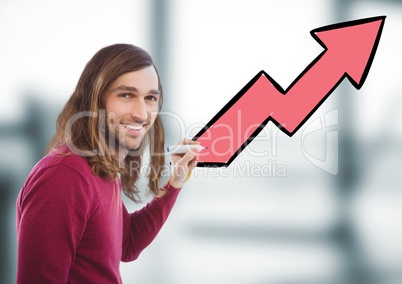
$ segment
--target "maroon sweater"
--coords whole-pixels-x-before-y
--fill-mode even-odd
[[[131,261],[136,259],[142,250],[148,246],[156,236],[169,215],[180,190],[169,185],[165,186],[167,192],[163,198],[155,198],[142,209],[133,213],[129,214],[121,199],[121,186],[118,179],[111,181],[93,175],[91,169],[83,157],[72,154],[65,156],[47,155],[35,166],[29,175],[17,199],[17,221],[18,255],[17,283],[121,283],[119,268],[120,261]]]

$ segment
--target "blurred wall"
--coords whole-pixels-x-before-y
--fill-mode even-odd
[[[398,1],[321,1],[315,0],[295,1],[225,1],[144,0],[128,1],[5,1],[0,2],[0,74],[2,81],[0,112],[0,168],[1,236],[0,283],[15,283],[16,244],[15,237],[15,199],[30,169],[41,158],[47,143],[54,132],[57,115],[72,92],[83,68],[92,55],[103,46],[119,42],[133,43],[149,51],[154,58],[162,77],[166,102],[162,114],[167,130],[167,144],[175,143],[185,136],[191,137],[204,125],[260,70],[265,70],[285,89],[322,50],[309,33],[312,29],[336,22],[387,14],[384,32],[368,78],[361,90],[354,90],[348,81],[344,82],[296,134],[290,139],[270,123],[228,169],[197,169],[181,194],[169,220],[153,244],[135,262],[121,264],[122,276],[125,283],[237,283],[241,284],[270,283],[402,283],[402,211],[401,144],[402,140],[401,87],[397,66],[401,64],[402,2]],[[334,175],[326,171],[323,164],[338,169]],[[125,200],[130,211],[142,207]],[[332,126],[326,127],[328,119]]]

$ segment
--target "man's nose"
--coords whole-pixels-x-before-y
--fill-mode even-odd
[[[131,113],[132,117],[138,120],[144,121],[147,120],[148,116],[147,108],[146,106],[146,102],[143,100],[145,99],[139,99],[135,101],[132,107]]]

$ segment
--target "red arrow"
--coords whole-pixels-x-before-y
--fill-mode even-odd
[[[355,88],[360,89],[366,79],[376,51],[384,24],[385,16],[381,16],[331,25],[312,30],[311,34],[325,49],[293,82],[286,91],[266,73],[262,70],[212,118],[208,123],[193,139],[200,141],[202,146],[208,147],[200,152],[200,160],[197,166],[228,166],[245,147],[254,139],[270,120],[289,136],[293,135],[308,119],[329,96],[346,76]]]

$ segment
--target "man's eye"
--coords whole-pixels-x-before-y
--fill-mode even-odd
[[[159,99],[155,96],[147,96],[146,99],[152,101],[156,101]]]
[[[130,94],[128,93],[122,93],[118,95],[120,96],[119,97],[127,99],[130,98]]]

